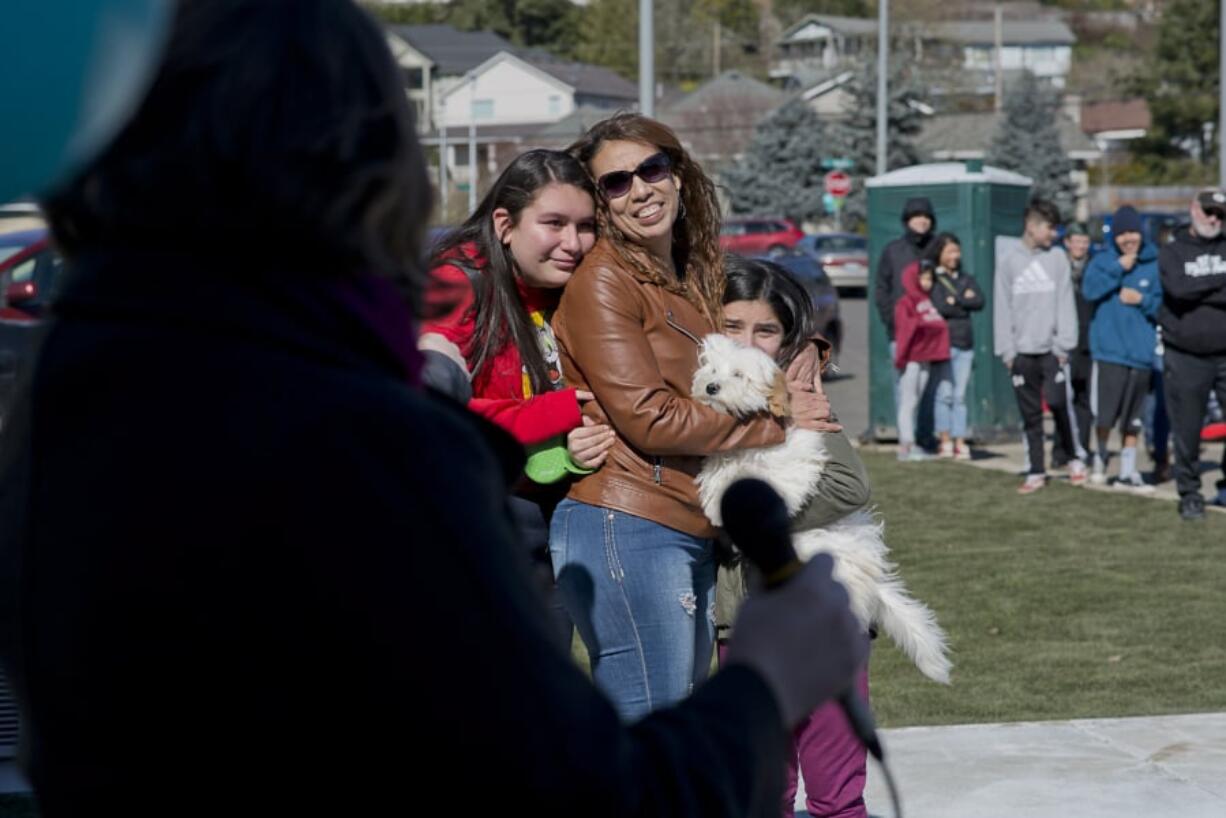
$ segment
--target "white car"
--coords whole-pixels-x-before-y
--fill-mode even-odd
[[[796,243],[796,248],[816,258],[822,265],[827,276],[836,287],[841,289],[866,288],[868,284],[868,262],[867,239],[860,235],[848,233],[826,233],[807,236]]]

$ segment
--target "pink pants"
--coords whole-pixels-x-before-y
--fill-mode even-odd
[[[783,816],[792,818],[798,786],[798,773],[804,776],[807,813],[822,818],[868,818],[863,796],[866,780],[867,751],[854,734],[837,702],[829,701],[810,714],[794,731],[794,751],[788,766],[783,803]],[[869,694],[867,668],[858,673],[856,685],[867,704]]]
[[[788,766],[782,808],[783,818],[793,818],[798,785],[798,775],[803,773],[806,792],[806,808],[809,814],[818,818],[868,818],[863,796],[866,781],[867,751],[852,731],[838,703],[830,700],[819,707],[796,728],[793,735],[793,751]],[[857,676],[856,686],[867,705],[869,696],[868,675],[866,666]],[[726,643],[721,640],[718,647],[719,662],[724,664]]]

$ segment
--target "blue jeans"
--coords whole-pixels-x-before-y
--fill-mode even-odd
[[[565,499],[555,510],[551,525],[550,547],[561,596],[590,654],[594,681],[611,699],[624,722],[636,721],[654,710],[681,702],[708,675],[714,640],[714,597],[715,569],[713,540],[695,537],[633,515]]]
[[[974,359],[974,349],[963,349],[951,348],[949,361],[934,366],[934,376],[937,380],[935,403],[935,428],[938,433],[948,433],[953,439],[964,439],[967,433],[968,417],[966,394]]]
[[[1155,354],[1154,359],[1150,391],[1145,400],[1143,416],[1144,430],[1148,448],[1152,449],[1155,459],[1161,460],[1167,457],[1171,430],[1170,423],[1166,408],[1164,380],[1164,355]]]

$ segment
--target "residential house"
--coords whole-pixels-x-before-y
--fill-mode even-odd
[[[499,52],[514,49],[510,42],[491,31],[460,31],[449,25],[433,24],[429,25],[391,25],[386,28],[389,47],[402,69],[406,90],[416,110],[418,131],[423,134],[433,132],[441,121],[441,101],[444,95],[462,81],[466,74]]]
[[[786,93],[738,71],[729,70],[704,83],[690,93],[671,98],[659,106],[658,117],[675,131],[692,155],[703,163],[709,173],[717,173],[721,165],[737,160],[749,145],[758,123],[787,100]]]
[[[506,160],[541,141],[536,135],[550,125],[567,119],[577,111],[601,110],[606,117],[618,109],[633,109],[639,96],[635,86],[607,68],[562,60],[542,52],[501,50],[471,70],[441,95],[435,130],[421,140],[427,145],[438,146],[447,161],[447,174],[461,186],[466,188],[477,170],[479,187],[482,174],[492,177]],[[476,142],[477,157],[469,162],[469,141]]]
[[[814,71],[833,77],[837,70],[859,67],[876,53],[877,20],[810,14],[786,30],[776,44],[780,55],[771,65],[771,78],[804,87]],[[992,93],[996,64],[994,23],[990,20],[900,24],[892,27],[891,47],[925,69],[952,71],[979,93]],[[1001,28],[1001,64],[1005,71],[1027,70],[1056,88],[1063,88],[1071,67],[1072,47],[1077,39],[1065,23],[1057,19],[1018,20],[1004,19]]]
[[[1128,143],[1145,136],[1152,125],[1151,114],[1145,99],[1097,101],[1082,105],[1080,113],[1081,130],[1094,141],[1103,152],[1109,154],[1127,150]]]
[[[561,120],[581,105],[612,110],[633,106],[638,97],[637,87],[607,68],[555,59],[542,52],[523,52],[519,54],[505,50],[497,53],[472,70],[465,81],[457,84],[443,94],[444,112],[439,121],[449,127],[467,126],[472,121],[478,126],[543,124]]]
[[[815,69],[828,70],[862,61],[875,49],[878,25],[876,20],[829,15],[809,14],[785,30],[776,44],[779,56],[770,66],[770,78],[784,81]]]

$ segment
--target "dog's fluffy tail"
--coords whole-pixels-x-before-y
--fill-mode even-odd
[[[947,655],[947,640],[933,613],[927,606],[910,596],[897,576],[890,576],[878,582],[879,606],[877,613],[877,622],[898,646],[916,665],[923,674],[936,682],[949,684],[952,665]]]

